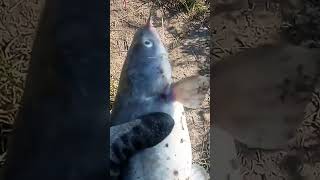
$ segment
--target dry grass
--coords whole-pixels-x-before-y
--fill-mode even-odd
[[[6,155],[6,150],[9,132],[12,130],[12,126],[20,105],[21,98],[23,91],[22,87],[24,83],[25,77],[26,77],[22,70],[26,66],[23,61],[11,61],[10,58],[6,57],[1,50],[0,69],[0,92],[1,90],[0,99],[0,108],[1,106],[0,113],[0,154],[0,164],[3,165]]]
[[[163,1],[157,0],[153,0],[153,2],[157,5],[164,8],[168,11],[172,13],[186,13],[188,14],[193,13],[197,13],[207,11],[208,7],[205,1],[201,0],[167,0]]]
[[[310,0],[305,0],[300,10],[291,12],[285,19],[282,27],[283,35],[286,36],[287,40],[294,44],[303,45],[310,48],[320,48],[320,1]]]

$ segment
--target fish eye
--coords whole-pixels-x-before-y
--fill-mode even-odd
[[[148,49],[149,48],[153,46],[153,43],[149,40],[145,40],[144,43],[144,47],[145,45]]]

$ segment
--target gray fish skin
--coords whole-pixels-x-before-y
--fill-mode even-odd
[[[172,77],[171,66],[168,60],[168,54],[157,33],[155,28],[149,25],[147,25],[137,31],[134,37],[126,58],[121,75],[120,79],[118,92],[114,106],[111,115],[111,121],[112,125],[119,124],[135,118],[140,115],[155,111],[164,112],[163,104],[170,106],[167,102],[170,101],[169,87],[172,82]],[[144,43],[148,42],[152,43],[152,47],[148,47]],[[126,109],[126,113],[122,113],[122,109]],[[171,109],[173,107],[166,107],[167,109]]]
[[[168,54],[155,29],[152,25],[149,18],[147,25],[138,30],[134,37],[124,64],[120,79],[119,87],[116,99],[111,115],[111,125],[117,125],[122,124],[133,120],[142,115],[154,112],[161,112],[166,113],[174,119],[175,124],[169,136],[155,146],[141,151],[129,159],[129,164],[121,169],[121,179],[129,180],[144,179],[160,180],[191,179],[194,177],[199,180],[209,178],[205,170],[199,166],[192,167],[192,155],[191,144],[184,111],[184,106],[191,108],[195,108],[199,107],[205,96],[209,88],[209,79],[205,77],[190,77],[182,80],[176,83],[172,83],[172,76],[171,67],[168,58]]]

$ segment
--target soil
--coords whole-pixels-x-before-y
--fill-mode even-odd
[[[8,137],[13,127],[12,126],[20,106],[21,99],[23,92],[23,88],[29,63],[31,56],[32,45],[41,9],[44,1],[34,0],[28,0],[24,1],[20,0],[0,0],[0,167],[3,166],[6,156]]]

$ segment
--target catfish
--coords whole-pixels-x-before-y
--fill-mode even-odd
[[[174,83],[172,79],[172,71],[168,57],[168,53],[161,40],[156,28],[152,25],[151,15],[146,24],[137,31],[134,36],[121,72],[118,90],[111,114],[111,125],[119,125],[137,119],[137,117],[154,112],[161,112],[166,113],[174,119],[174,126],[171,133],[165,139],[155,146],[145,149],[131,157],[128,161],[127,165],[121,168],[121,179],[129,180],[142,179],[162,180],[181,179],[209,179],[208,175],[204,169],[196,165],[192,165],[192,152],[190,139],[184,110],[184,106],[190,108],[199,108],[207,93],[209,88],[209,78],[204,76],[192,76]],[[137,133],[141,130],[136,129]]]

